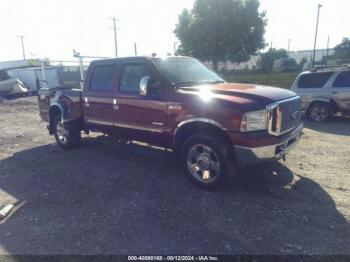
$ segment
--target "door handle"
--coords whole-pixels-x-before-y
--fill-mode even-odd
[[[182,110],[182,108],[181,103],[168,103],[168,106],[167,107],[169,111],[178,111]]]
[[[113,99],[113,108],[114,110],[118,110],[119,109],[119,105],[117,99]]]
[[[90,105],[88,97],[85,97],[84,100],[86,107],[89,107]]]

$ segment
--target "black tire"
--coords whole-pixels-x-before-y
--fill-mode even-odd
[[[308,120],[316,122],[327,122],[330,118],[332,114],[332,110],[330,105],[326,103],[321,102],[317,102],[312,104],[307,111],[307,114]]]
[[[237,173],[237,166],[234,159],[233,152],[225,141],[218,136],[205,132],[194,135],[188,138],[181,147],[180,156],[180,162],[183,170],[191,182],[202,189],[211,190],[217,189],[230,184]],[[199,153],[200,154],[197,158],[193,157],[193,153],[195,154]],[[217,164],[219,164],[219,168],[217,168]],[[211,153],[208,149],[212,151]]]
[[[60,116],[56,116],[53,121],[52,123],[53,131],[57,144],[61,147],[65,149],[71,149],[75,148],[79,146],[81,141],[81,133],[79,127],[74,123],[72,123],[62,124]]]

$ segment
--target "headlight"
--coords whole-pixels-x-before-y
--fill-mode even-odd
[[[257,131],[262,130],[266,130],[267,128],[267,110],[263,110],[259,111],[249,112],[243,115],[241,125],[241,131],[244,132]]]

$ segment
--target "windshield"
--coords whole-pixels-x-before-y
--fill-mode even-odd
[[[215,73],[210,70],[200,62],[196,59],[183,57],[171,57],[169,58],[154,58],[153,60],[163,75],[173,84],[177,86],[209,84],[221,83],[226,82]]]

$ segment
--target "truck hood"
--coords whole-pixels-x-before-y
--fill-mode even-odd
[[[209,101],[212,100],[216,101],[221,100],[232,103],[237,104],[250,109],[255,108],[264,108],[265,106],[274,102],[287,99],[298,95],[290,90],[285,89],[266,86],[258,85],[247,84],[231,83],[223,83],[221,84],[207,85],[191,87],[181,88],[181,93],[190,93],[198,95],[198,97],[205,101]]]

